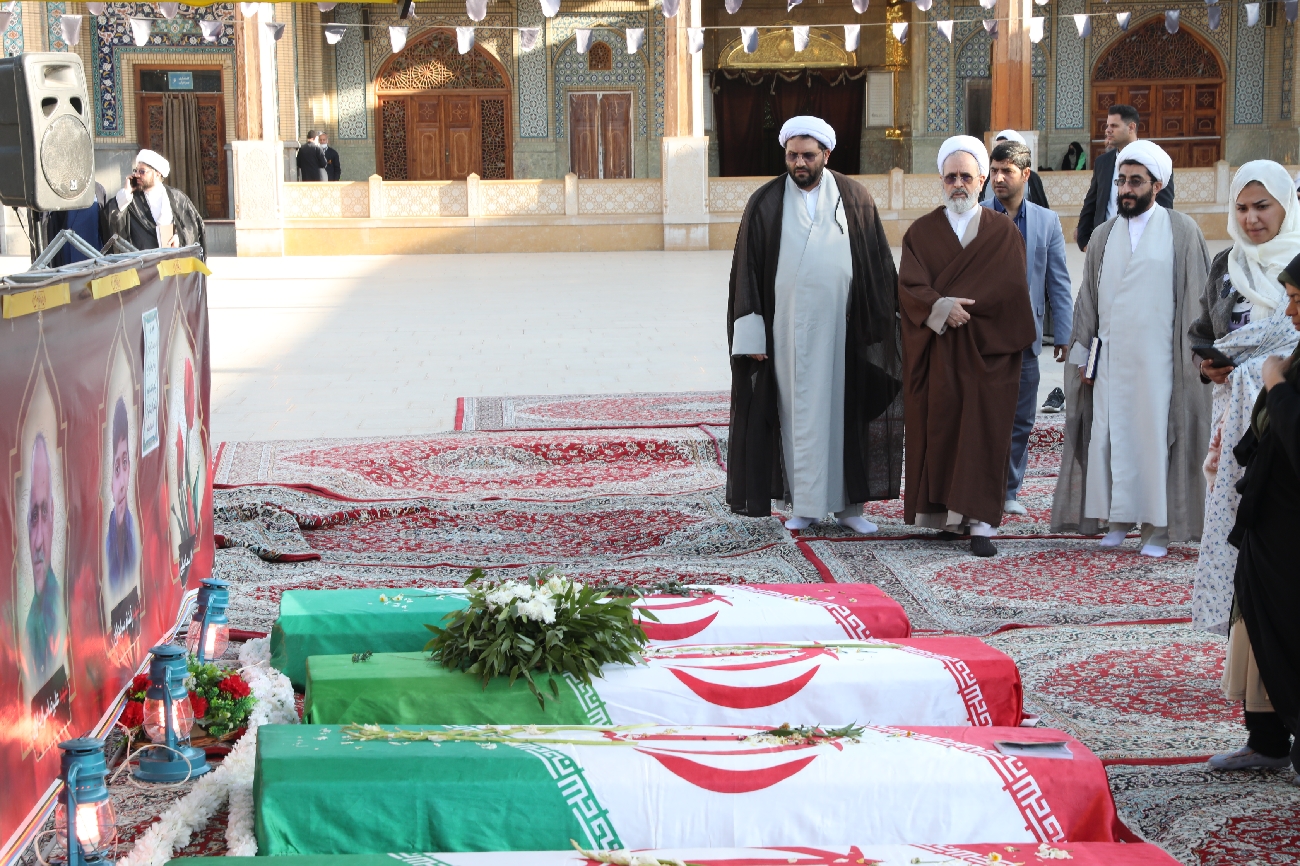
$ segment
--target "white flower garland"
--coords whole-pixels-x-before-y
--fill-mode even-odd
[[[298,720],[292,687],[287,677],[269,666],[269,639],[263,638],[245,642],[239,653],[242,674],[257,701],[249,719],[246,732],[216,770],[199,779],[189,793],[170,807],[136,842],[129,853],[117,861],[117,866],[162,866],[171,859],[174,851],[188,843],[194,832],[205,826],[210,818],[224,803],[229,802],[229,820],[226,832],[227,856],[252,856],[258,852],[254,829],[252,789],[255,765],[257,729],[261,724],[297,724]]]

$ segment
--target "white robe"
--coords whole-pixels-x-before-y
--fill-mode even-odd
[[[1114,523],[1149,524],[1156,527],[1167,527],[1168,429],[1172,393],[1174,292],[1173,279],[1174,257],[1172,226],[1164,207],[1152,207],[1151,216],[1134,250],[1131,246],[1130,231],[1117,228],[1109,234],[1098,283],[1098,336],[1102,342],[1096,379],[1093,385],[1093,420],[1089,448],[1084,516]]]
[[[822,177],[814,218],[808,215],[807,200],[792,180],[786,177],[773,316],[773,362],[779,393],[778,410],[785,470],[793,515],[819,519],[832,512],[845,516],[860,513],[860,507],[849,507],[844,476],[844,389],[847,306],[853,269],[846,219],[835,180],[828,171]],[[764,354],[763,318],[753,313],[735,322],[732,351],[736,354]]]

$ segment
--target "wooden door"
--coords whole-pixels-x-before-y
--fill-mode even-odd
[[[228,213],[225,113],[223,98],[220,93],[204,94],[197,94],[201,165],[204,185],[206,215],[208,219],[228,219]],[[154,150],[169,158],[163,143],[163,93],[140,93],[137,104],[137,138],[140,147]]]
[[[464,180],[471,173],[481,174],[481,150],[478,146],[478,125],[477,96],[444,96],[444,114],[446,149],[446,180]]]
[[[1093,159],[1105,151],[1104,130],[1109,107],[1118,104],[1129,104],[1138,110],[1141,118],[1138,128],[1138,137],[1153,139],[1169,154],[1175,167],[1211,167],[1220,159],[1222,151],[1221,109],[1223,84],[1216,81],[1161,81],[1153,83],[1104,82],[1093,86],[1093,136],[1090,149]]]
[[[413,142],[409,180],[442,180],[446,178],[446,157],[445,138],[442,120],[442,99],[437,96],[421,96],[415,98],[414,123],[411,138]]]
[[[571,159],[570,170],[580,178],[591,179],[600,177],[599,130],[599,95],[590,93],[570,93],[570,153]]]
[[[599,104],[600,118],[600,137],[602,178],[630,178],[632,174],[632,142],[631,123],[632,93],[602,93]]]

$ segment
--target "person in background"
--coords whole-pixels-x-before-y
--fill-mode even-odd
[[[319,136],[319,142],[323,150],[326,160],[327,179],[332,182],[341,180],[341,164],[339,155],[337,151],[329,145],[329,138],[327,134],[322,132]]]
[[[1061,171],[1085,170],[1086,166],[1086,154],[1082,145],[1078,141],[1073,141],[1069,146],[1061,164]]]
[[[1081,250],[1086,251],[1092,233],[1104,223],[1117,215],[1117,188],[1114,183],[1119,173],[1116,155],[1125,147],[1138,139],[1137,130],[1141,118],[1136,109],[1129,105],[1118,104],[1110,107],[1106,127],[1106,139],[1110,149],[1094,161],[1093,176],[1080,213],[1075,239]],[[1165,208],[1172,208],[1174,201],[1174,183],[1172,174],[1161,188],[1155,203]]]
[[[101,217],[101,233],[106,240],[117,234],[140,250],[170,247],[182,247],[197,243],[201,249],[201,258],[206,256],[204,221],[190,199],[181,191],[163,184],[170,171],[169,162],[158,153],[145,149],[138,152],[134,167],[116,196],[108,201]]]
[[[1041,352],[1045,312],[1050,302],[1054,339],[1054,356],[1058,363],[1064,362],[1072,321],[1072,293],[1066,260],[1064,239],[1058,214],[1026,200],[1026,189],[1031,173],[1031,151],[1025,144],[1005,142],[992,149],[990,175],[995,197],[983,205],[1010,216],[1025,241],[1029,289],[1036,325],[1036,339],[1022,354],[1019,394],[1013,429],[1004,513],[1024,516],[1028,511],[1017,500],[1027,466],[1029,437],[1033,428],[1040,380],[1039,357]]]
[[[56,211],[43,213],[41,218],[45,225],[45,237],[47,242],[52,241],[57,233],[68,228],[97,249],[102,249],[104,242],[101,224],[101,214],[107,202],[107,196],[104,187],[96,181],[95,199],[88,207],[70,211]],[[62,266],[88,258],[70,244],[65,244],[52,261],[52,266]]]
[[[1041,179],[1033,169],[1031,158],[1029,178],[1025,187],[1025,198],[1032,203],[1043,208],[1050,208]],[[1021,134],[1011,128],[998,132],[994,138],[994,147],[1001,143],[1012,142],[1027,146],[1027,142]],[[986,180],[980,192],[979,201],[983,203],[989,201],[991,197],[988,189],[991,178]]]
[[[1244,748],[1210,758],[1209,767],[1218,770],[1284,767],[1288,761],[1289,739],[1262,686],[1244,625],[1231,617],[1238,550],[1227,541],[1237,516],[1240,495],[1236,486],[1244,472],[1232,449],[1249,432],[1252,410],[1263,387],[1262,366],[1271,355],[1292,353],[1300,339],[1286,313],[1287,297],[1278,276],[1300,252],[1300,204],[1292,198],[1292,178],[1282,166],[1266,159],[1245,163],[1234,176],[1230,192],[1233,210],[1228,219],[1228,231],[1235,245],[1215,256],[1201,301],[1201,317],[1188,329],[1194,345],[1215,347],[1234,362],[1228,365],[1201,364],[1202,376],[1214,382],[1214,431],[1205,465],[1207,484],[1204,530],[1197,563],[1192,604],[1194,628],[1229,636],[1223,686],[1227,699],[1243,703],[1248,739]]]
[[[1239,548],[1234,584],[1235,592],[1234,612],[1239,612],[1258,671],[1258,678],[1274,712],[1256,717],[1256,730],[1266,723],[1275,753],[1281,750],[1291,734],[1297,736],[1289,748],[1292,768],[1300,767],[1300,629],[1300,582],[1297,578],[1295,543],[1296,527],[1300,525],[1300,348],[1286,358],[1271,356],[1262,365],[1263,388],[1252,410],[1249,433],[1235,448],[1237,459],[1246,466],[1236,524],[1228,539]],[[1287,294],[1286,313],[1293,327],[1300,331],[1300,256],[1295,257],[1278,277]],[[1286,759],[1278,758],[1272,766],[1285,767]],[[1300,786],[1300,775],[1291,782]]]
[[[307,182],[328,181],[327,165],[325,153],[318,140],[319,134],[316,130],[310,130],[307,135],[307,139],[299,147],[297,155],[297,165],[300,181]]]

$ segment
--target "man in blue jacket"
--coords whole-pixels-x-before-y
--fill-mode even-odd
[[[1072,295],[1060,219],[1054,211],[1039,206],[1026,199],[1026,186],[1031,173],[1031,151],[1026,145],[1008,140],[994,148],[990,160],[990,184],[995,196],[981,204],[1010,216],[1026,242],[1027,277],[1038,337],[1023,355],[1018,404],[1014,424],[1004,512],[1023,516],[1027,511],[1016,500],[1027,468],[1028,444],[1035,418],[1040,376],[1038,357],[1041,351],[1045,309],[1050,302],[1055,345],[1055,361],[1063,364],[1072,329]]]

